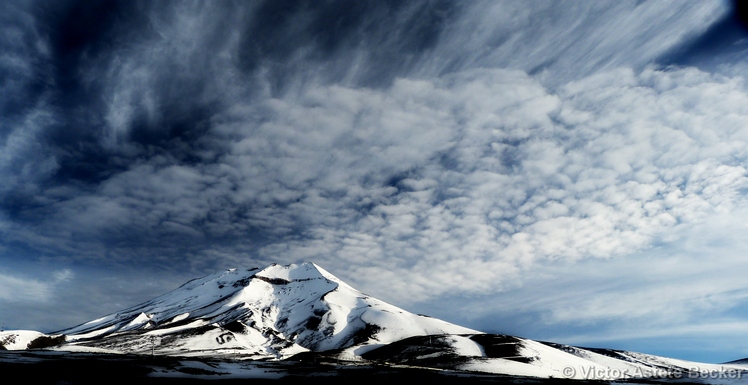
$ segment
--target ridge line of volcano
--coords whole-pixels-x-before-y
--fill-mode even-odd
[[[256,278],[274,285],[285,285],[289,284],[293,282],[302,282],[314,280],[319,279],[327,279],[322,276],[318,277],[314,277],[297,279],[288,280],[281,278],[270,278],[262,276],[256,274],[250,278]]]

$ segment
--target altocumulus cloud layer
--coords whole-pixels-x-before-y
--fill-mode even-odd
[[[46,283],[9,269],[0,272],[0,286],[21,287],[25,279],[36,300],[49,302],[52,287],[74,288],[75,267],[135,266],[152,272],[167,269],[182,277],[226,267],[312,260],[374,295],[403,304],[425,304],[456,293],[482,299],[462,306],[487,309],[485,296],[496,297],[559,265],[583,281],[653,248],[671,249],[716,218],[736,219],[746,203],[746,152],[748,148],[748,94],[739,62],[720,63],[720,53],[702,51],[697,43],[734,25],[728,4],[719,2],[385,2],[83,2],[4,2],[0,65],[0,240],[1,257],[16,266],[42,264],[57,275]],[[547,311],[546,322],[571,322],[576,317],[605,320],[661,314],[663,303],[631,305],[627,316],[608,309],[620,293],[611,289],[576,315],[530,293],[523,298]],[[576,286],[567,279],[547,291],[576,293]],[[677,251],[647,255],[654,261],[671,261]],[[746,293],[737,279],[727,284],[731,293]],[[692,296],[724,293],[710,285]],[[643,285],[638,295],[646,297],[657,285]],[[741,56],[737,37],[729,53]],[[11,302],[1,290],[0,301]]]

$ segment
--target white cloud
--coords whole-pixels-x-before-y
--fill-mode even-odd
[[[409,144],[409,159],[397,163],[402,171],[410,170],[407,182],[398,184],[399,192],[384,196],[362,217],[338,217],[339,224],[325,223],[323,231],[311,219],[312,228],[306,233],[319,241],[305,239],[265,248],[263,256],[301,259],[318,258],[342,270],[367,289],[390,293],[400,301],[424,300],[450,291],[481,292],[500,290],[504,283],[516,280],[520,271],[546,260],[577,260],[590,257],[608,258],[633,253],[666,236],[674,227],[690,227],[717,213],[728,212],[743,203],[742,189],[746,186],[745,154],[748,117],[743,107],[747,97],[741,80],[709,75],[694,69],[646,70],[638,74],[624,68],[572,83],[553,96],[532,79],[517,72],[498,70],[467,72],[419,89],[429,90],[422,95],[410,92],[409,109],[428,117],[441,114],[439,121],[430,123],[431,130],[419,130],[427,125],[412,124],[402,142]],[[374,170],[398,170],[388,157],[369,156],[365,168],[335,167],[336,174],[349,181]],[[400,103],[388,103],[386,99],[400,100],[397,85],[388,94],[363,95],[388,106],[387,114],[395,114]],[[359,165],[362,151],[337,150],[343,165]],[[314,204],[355,207],[358,196],[346,196],[338,201],[321,200]],[[419,144],[442,126],[449,136],[425,147]],[[440,161],[440,143],[452,146],[449,161]],[[316,107],[347,116],[321,100]],[[377,149],[379,135],[373,135],[364,145]],[[354,131],[365,131],[373,126],[352,126]],[[325,128],[309,118],[304,124]],[[324,190],[327,185],[311,183],[310,187]],[[426,188],[414,188],[422,178]],[[670,84],[666,90],[651,84]],[[315,163],[313,154],[303,163]],[[310,116],[296,111],[290,115]],[[303,198],[298,207],[306,207]]]
[[[59,270],[54,272],[53,275],[54,279],[54,283],[62,283],[67,282],[73,279],[75,275],[74,274],[70,269],[62,269],[64,270]]]
[[[735,336],[745,331],[745,307],[748,302],[748,288],[743,273],[748,266],[745,256],[748,251],[748,244],[744,238],[746,209],[738,208],[734,212],[712,215],[700,222],[667,230],[670,240],[631,254],[606,260],[587,260],[570,263],[563,261],[535,265],[531,272],[522,276],[521,283],[509,288],[502,293],[479,296],[469,301],[461,300],[451,306],[460,308],[461,322],[481,328],[574,344],[609,346],[612,341],[643,340],[662,341],[688,336],[690,341],[703,341],[701,348],[719,353],[720,347],[742,352],[745,348],[732,346]],[[533,319],[530,325],[519,325],[517,320]],[[447,302],[461,297],[451,293]]]
[[[255,258],[286,263],[312,259],[370,292],[385,293],[400,303],[429,300],[449,292],[490,293],[512,287],[527,273],[548,261],[577,261],[592,257],[615,258],[639,251],[670,237],[674,228],[690,228],[719,213],[729,213],[744,203],[746,149],[748,144],[748,97],[741,79],[711,75],[692,68],[635,71],[623,68],[580,79],[551,92],[524,72],[497,69],[466,71],[432,81],[400,79],[389,89],[377,90],[318,85],[285,97],[237,105],[211,119],[211,131],[201,140],[214,161],[187,166],[161,156],[142,161],[104,181],[95,191],[50,205],[50,220],[28,232],[9,230],[14,236],[60,248],[59,234],[71,234],[66,242],[71,251],[82,248],[71,241],[97,242],[108,237],[140,237],[151,242],[198,245],[206,236],[235,239],[234,250],[244,250],[252,243],[235,240],[254,231],[268,237],[270,243],[252,252]],[[219,254],[222,263],[244,263],[244,256],[227,250]],[[191,259],[209,255],[197,249]],[[83,253],[100,253],[94,246]]]

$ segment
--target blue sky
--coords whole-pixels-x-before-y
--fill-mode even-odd
[[[730,2],[604,1],[327,1],[3,2],[0,6],[0,225],[0,327],[54,331],[113,312],[164,293],[190,279],[233,267],[312,261],[361,290],[402,307],[477,329],[585,346],[619,348],[714,363],[748,357],[746,258],[748,91],[745,82],[748,35]]]

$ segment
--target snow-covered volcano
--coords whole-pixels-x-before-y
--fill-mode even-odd
[[[382,345],[416,335],[479,333],[473,330],[428,317],[413,314],[359,292],[312,262],[284,266],[273,264],[262,269],[256,268],[247,270],[233,269],[191,281],[173,291],[131,308],[58,332],[67,336],[66,349],[103,349],[117,352],[192,355],[239,355],[247,357],[283,358],[300,352],[345,349],[348,354],[357,355]]]
[[[311,262],[284,266],[274,264],[261,269],[229,270],[191,281],[173,291],[131,308],[49,335],[31,331],[0,331],[0,350],[20,350],[50,347],[54,350],[249,359],[284,359],[302,353],[298,358],[341,359],[431,369],[551,378],[598,380],[637,379],[686,381],[713,384],[736,384],[748,377],[748,365],[739,361],[719,365],[698,363],[617,350],[580,348],[510,336],[483,333],[433,318],[414,314],[359,292]]]

